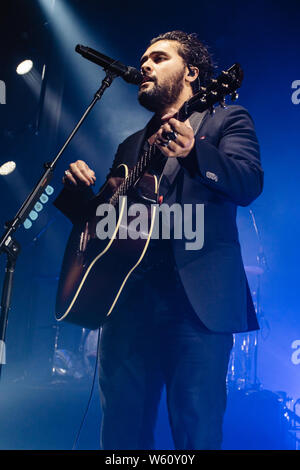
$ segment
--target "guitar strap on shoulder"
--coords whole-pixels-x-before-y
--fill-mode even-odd
[[[172,189],[172,186],[179,171],[181,167],[179,163],[177,158],[168,158],[166,162],[163,170],[162,175],[160,186],[160,194],[166,197]],[[194,132],[194,135],[196,135],[200,128],[204,118],[208,112],[207,110],[201,113],[199,112],[195,112],[190,116],[189,121]]]
[[[199,112],[194,112],[189,119],[189,121],[194,132],[194,135],[196,135],[199,130],[204,118],[207,113],[208,115],[208,110],[205,111],[201,113]]]

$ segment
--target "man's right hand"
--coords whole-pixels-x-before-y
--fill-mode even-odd
[[[66,186],[70,187],[70,186],[74,187],[90,186],[95,184],[96,179],[95,172],[89,168],[89,167],[84,161],[78,160],[75,162],[70,164],[68,170],[66,170],[63,178],[63,182]]]

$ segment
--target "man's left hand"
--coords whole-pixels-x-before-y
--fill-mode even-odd
[[[167,114],[161,119],[165,121],[158,131],[156,135],[155,143],[164,155],[168,157],[180,157],[184,158],[189,154],[194,146],[195,142],[194,133],[192,128],[188,120],[181,122]],[[167,132],[168,133],[175,133],[175,140],[168,140],[164,139],[163,134]],[[168,144],[166,147],[166,142]]]

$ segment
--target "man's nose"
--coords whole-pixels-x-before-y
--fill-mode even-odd
[[[141,67],[141,72],[144,74],[146,74],[152,71],[153,71],[153,69],[151,65],[151,61],[148,60],[144,62]]]

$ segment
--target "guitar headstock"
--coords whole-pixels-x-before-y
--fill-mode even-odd
[[[214,105],[218,103],[224,106],[226,96],[231,96],[232,102],[238,98],[237,90],[241,86],[243,79],[243,71],[240,65],[236,63],[227,70],[222,72],[217,78],[212,78],[206,87],[201,87],[199,92],[194,95],[191,99],[186,102],[180,112],[182,119],[186,119],[195,111],[202,112],[208,109],[212,110]]]

